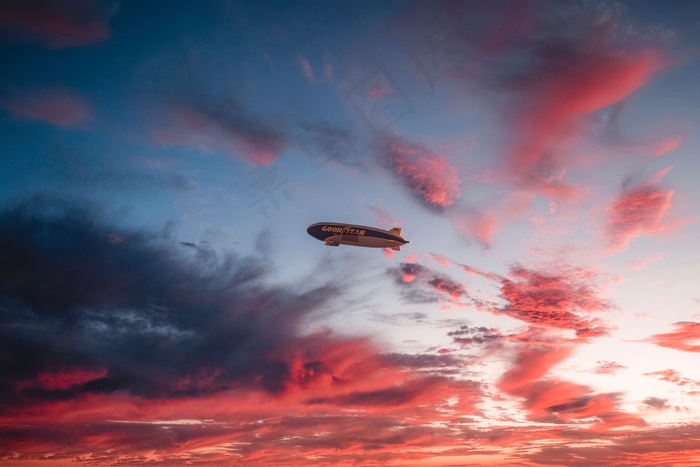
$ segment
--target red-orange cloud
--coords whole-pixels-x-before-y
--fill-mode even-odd
[[[598,421],[590,428],[597,431],[603,431],[630,426],[644,426],[644,421],[634,416],[621,412],[618,408],[617,396],[610,394],[592,394],[590,388],[578,384],[560,380],[548,375],[553,368],[571,355],[574,349],[570,344],[557,347],[525,346],[519,348],[513,367],[498,380],[497,387],[503,392],[523,399],[524,406],[530,413],[531,420],[553,423],[570,423],[596,417]]]
[[[676,330],[670,333],[658,334],[653,335],[646,340],[659,346],[689,352],[700,352],[700,323],[692,322],[679,322],[674,324]]]
[[[91,464],[122,464],[147,457],[161,464],[179,464],[196,461],[208,464],[284,465],[345,464],[360,457],[366,463],[374,464],[386,459],[419,459],[425,456],[419,448],[439,449],[454,445],[456,433],[440,425],[476,412],[484,393],[479,383],[434,374],[430,365],[404,365],[405,359],[383,358],[369,341],[362,339],[337,340],[328,335],[319,334],[303,338],[267,355],[268,367],[280,373],[270,376],[280,387],[275,394],[255,389],[252,385],[220,389],[194,397],[163,399],[142,398],[121,393],[88,395],[82,397],[7,408],[0,418],[0,432],[5,442],[0,451],[0,461],[41,463],[48,455],[63,465],[89,455]]]
[[[551,266],[546,269],[536,270],[520,265],[516,265],[511,268],[508,277],[502,279],[501,294],[508,303],[499,310],[512,317],[534,325],[575,330],[578,337],[596,337],[607,333],[607,328],[600,319],[587,317],[581,315],[610,310],[611,306],[604,298],[600,297],[596,284],[598,274],[594,270],[583,268],[563,266]]]

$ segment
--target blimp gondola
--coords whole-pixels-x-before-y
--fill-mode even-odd
[[[329,246],[350,245],[355,246],[375,248],[389,248],[393,250],[400,251],[401,246],[410,242],[401,236],[401,228],[393,228],[389,230],[385,230],[373,227],[359,225],[327,222],[311,224],[307,229],[308,234]]]

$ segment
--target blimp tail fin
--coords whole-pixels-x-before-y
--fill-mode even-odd
[[[390,232],[397,235],[401,235],[402,228],[395,227],[395,228],[390,229],[389,232]]]
[[[401,251],[400,248],[400,246],[394,246],[396,247],[391,247],[391,249],[397,251]]]

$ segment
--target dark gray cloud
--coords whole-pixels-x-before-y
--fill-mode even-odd
[[[644,404],[654,409],[659,410],[670,408],[667,404],[667,399],[665,399],[654,397],[648,397],[642,401]]]
[[[284,357],[284,348],[297,340],[298,323],[309,313],[320,308],[333,296],[333,288],[321,286],[304,292],[262,284],[270,269],[264,260],[255,257],[186,250],[154,233],[126,230],[107,223],[99,209],[42,198],[33,198],[5,208],[0,213],[0,240],[4,246],[0,258],[0,351],[5,365],[0,390],[3,408],[33,401],[68,400],[85,394],[122,392],[148,398],[170,398],[208,394],[242,385],[257,386],[273,393],[283,390],[290,377],[290,368]]]
[[[389,353],[382,356],[383,361],[392,366],[398,366],[407,368],[424,369],[428,369],[433,370],[456,366],[464,366],[466,361],[465,357],[449,354],[417,354],[395,353]]]
[[[471,327],[464,325],[455,331],[448,332],[447,335],[453,337],[453,342],[463,347],[467,347],[477,345],[485,345],[503,342],[505,337],[501,332],[496,329],[483,327]]]

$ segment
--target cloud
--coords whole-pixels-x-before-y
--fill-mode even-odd
[[[545,269],[534,269],[516,264],[510,268],[509,275],[501,280],[501,296],[507,303],[497,311],[533,325],[575,330],[579,338],[597,337],[608,333],[607,327],[600,319],[584,316],[592,313],[608,311],[612,308],[608,301],[600,297],[596,281],[599,281],[598,273],[592,269],[562,265],[551,265]]]
[[[493,345],[502,343],[505,339],[505,337],[498,329],[482,327],[471,327],[464,325],[457,330],[448,332],[447,335],[453,338],[453,342],[464,348],[474,346]]]
[[[358,407],[389,408],[393,410],[401,408],[410,409],[428,402],[434,403],[435,394],[444,393],[448,397],[463,393],[466,398],[462,403],[469,407],[469,413],[475,409],[475,401],[480,399],[481,391],[476,383],[466,382],[457,383],[444,377],[434,376],[409,380],[404,384],[372,391],[358,391],[331,397],[326,397],[308,400],[310,405],[333,405]]]
[[[121,155],[117,158],[102,157],[100,166],[96,169],[93,159],[83,151],[75,148],[55,144],[50,148],[48,160],[45,166],[47,171],[61,179],[66,189],[84,189],[88,187],[93,190],[110,189],[133,191],[164,189],[179,192],[192,192],[199,186],[192,178],[192,174],[182,170],[174,164],[167,164],[155,159],[140,159]]]
[[[555,349],[539,347],[519,347],[513,367],[502,376],[498,383],[499,389],[511,393],[519,391],[531,382],[542,379],[556,364],[560,363],[572,355],[574,349],[571,345],[559,347]]]
[[[639,259],[630,262],[625,270],[632,271],[641,270],[659,261],[665,257],[665,253],[659,252],[654,254],[645,256]]]
[[[596,367],[591,371],[595,374],[604,374],[615,375],[621,371],[627,369],[628,367],[619,363],[610,361],[598,361]]]
[[[2,389],[5,410],[17,403],[84,397],[89,394],[111,394],[116,392],[151,398],[185,397],[213,393],[241,384],[277,392],[293,379],[291,362],[269,356],[292,342],[302,348],[305,344],[319,346],[346,343],[331,337],[303,340],[297,334],[301,320],[329,299],[333,290],[325,286],[302,293],[260,284],[268,268],[260,259],[230,255],[220,257],[210,251],[200,251],[187,262],[176,249],[165,248],[154,234],[127,231],[107,224],[96,209],[64,204],[37,198],[7,209],[0,214],[0,236],[9,252],[4,256],[2,306],[11,312],[3,329],[3,352],[10,356]],[[42,379],[79,381],[61,390],[57,384],[42,383]],[[33,391],[16,391],[19,382],[26,388],[34,384]],[[89,380],[80,381],[86,375],[102,375]],[[121,242],[110,241],[117,235]]]
[[[586,386],[557,379],[548,375],[553,368],[572,355],[575,347],[570,344],[557,347],[523,346],[518,348],[513,367],[502,376],[496,385],[500,390],[512,396],[522,398],[525,409],[530,412],[530,419],[534,421],[554,423],[569,423],[577,421],[583,422],[587,419],[594,418],[599,420],[590,427],[597,431],[606,431],[627,426],[644,426],[644,420],[619,411],[619,397],[614,394],[595,394]]]
[[[667,399],[663,399],[655,397],[648,397],[643,400],[642,403],[656,410],[662,410],[668,408]]]
[[[510,51],[511,58],[519,57],[518,66],[506,71],[508,77],[503,82],[503,89],[515,99],[515,104],[509,109],[508,124],[513,136],[506,148],[506,169],[525,185],[531,187],[546,197],[563,200],[570,199],[577,191],[564,180],[568,159],[567,151],[587,133],[586,121],[594,112],[621,101],[646,84],[654,74],[668,65],[668,61],[657,47],[632,46],[619,39],[621,26],[616,13],[612,9],[578,5],[552,5],[541,16],[543,22],[529,40],[514,43]],[[507,60],[503,60],[503,67],[514,65]]]
[[[650,159],[660,157],[680,147],[687,138],[688,131],[678,124],[676,128],[668,128],[658,134],[633,137],[625,136],[620,129],[619,121],[625,107],[626,109],[627,99],[611,106],[609,112],[601,113],[598,118],[599,122],[596,131],[614,152],[616,158],[629,154],[639,158],[639,154]]]
[[[405,301],[417,303],[441,302],[446,299],[454,303],[460,303],[461,299],[468,298],[467,292],[463,285],[443,274],[436,273],[429,268],[417,263],[410,263],[402,262],[399,266],[388,270],[390,274],[394,276],[396,282],[401,289],[401,293]],[[446,294],[449,298],[443,297]]]
[[[158,128],[155,133],[157,140],[162,144],[187,146],[220,152],[239,157],[258,165],[268,165],[281,155],[285,141],[283,133],[275,130],[250,116],[238,103],[230,100],[226,103],[216,102],[212,99],[202,98],[201,100],[173,101],[168,107],[170,126]]]
[[[511,123],[516,130],[515,138],[508,153],[508,168],[514,174],[530,174],[530,182],[551,189],[555,188],[548,174],[557,163],[549,158],[552,151],[560,150],[568,144],[567,139],[575,137],[581,130],[582,118],[599,109],[618,102],[645,84],[653,73],[660,69],[662,62],[658,54],[651,50],[624,54],[604,43],[568,44],[564,41],[559,47],[552,45],[538,50],[530,74],[520,78],[526,83],[522,90],[522,100],[511,117]],[[584,50],[576,49],[583,46]]]
[[[623,8],[610,3],[568,2],[533,3],[525,6],[509,2],[480,8],[479,15],[474,15],[472,9],[447,2],[429,10],[420,5],[410,12],[406,32],[414,44],[412,57],[431,85],[444,76],[475,94],[488,96],[488,106],[502,101],[503,155],[498,171],[509,184],[556,201],[572,201],[582,194],[586,187],[576,186],[567,180],[567,171],[581,162],[574,159],[576,149],[593,134],[591,121],[602,109],[620,103],[649,82],[655,74],[671,64],[664,51],[664,38],[657,32],[640,30],[622,20]],[[678,145],[678,137],[650,144],[648,150],[651,155],[660,154]]]
[[[0,352],[4,356],[4,375],[0,388],[0,436],[7,441],[0,450],[0,460],[36,463],[49,456],[61,463],[90,458],[89,463],[129,463],[149,456],[167,464],[198,460],[207,463],[230,463],[234,458],[247,465],[263,461],[281,464],[353,458],[359,448],[366,460],[401,457],[406,445],[433,447],[452,444],[454,433],[434,425],[444,419],[474,413],[484,394],[480,383],[454,376],[464,362],[455,355],[385,354],[369,338],[340,336],[330,331],[309,334],[303,324],[311,315],[325,311],[339,290],[331,285],[287,287],[268,283],[269,265],[259,257],[216,253],[200,243],[195,248],[150,232],[120,228],[99,208],[36,197],[0,210],[0,239],[5,247],[1,272],[0,308],[4,310]],[[288,443],[290,435],[301,440]]]
[[[139,70],[140,101],[150,104],[147,111],[155,113],[157,124],[151,124],[152,137],[160,144],[185,146],[207,151],[218,152],[245,160],[258,165],[269,165],[281,155],[287,143],[288,135],[282,124],[271,117],[265,117],[250,110],[241,90],[244,86],[240,69],[232,67],[230,62],[222,58],[233,52],[213,45],[208,49],[189,48],[184,52],[176,52],[154,58]]]
[[[312,123],[306,122],[300,122],[296,131],[295,140],[307,156],[319,167],[330,161],[364,172],[366,169],[368,156],[358,149],[355,141],[356,137],[353,133],[330,123],[322,119],[318,119]]]
[[[93,113],[86,99],[74,92],[65,88],[55,87],[54,88],[36,89],[15,90],[8,95],[0,99],[0,105],[17,118],[43,121],[62,128],[71,129],[77,129],[83,127],[93,119]]]
[[[661,188],[659,182],[672,166],[656,173],[645,182],[635,186],[627,188],[614,200],[611,207],[607,209],[606,235],[608,244],[607,248],[611,251],[619,251],[625,249],[632,240],[643,235],[656,236],[679,226],[665,221],[666,214],[670,207],[674,191]]]
[[[607,437],[604,446],[598,441],[600,434],[594,433],[589,437],[579,431],[573,432],[558,431],[562,438],[561,444],[540,446],[527,456],[529,461],[537,464],[574,466],[581,467],[596,465],[692,465],[700,452],[697,448],[697,443],[700,438],[700,426],[695,423],[642,429],[620,433]],[[576,445],[572,440],[589,439],[594,442],[588,445]]]
[[[688,395],[700,395],[700,381],[695,380],[685,377],[679,372],[673,369],[667,369],[667,370],[645,373],[644,376],[651,376],[662,381],[665,381],[682,387],[688,390]]]
[[[452,262],[469,274],[485,278],[500,288],[499,301],[491,299],[482,299],[468,293],[463,287],[458,295],[480,311],[486,311],[498,315],[505,315],[532,325],[529,329],[521,333],[505,336],[509,339],[543,343],[548,340],[544,328],[562,329],[575,331],[577,338],[585,340],[606,335],[609,331],[607,324],[600,318],[590,317],[590,314],[612,311],[615,307],[601,295],[601,281],[605,278],[595,268],[577,267],[561,262],[555,262],[531,267],[516,263],[510,267],[507,275],[501,275],[463,264]],[[432,271],[428,268],[416,263],[403,263],[399,268],[391,270],[399,284],[407,290],[419,289],[423,283],[430,283]],[[441,257],[440,261],[448,261],[447,258]]]
[[[679,322],[674,324],[676,330],[670,333],[658,334],[653,335],[645,341],[651,342],[659,346],[687,352],[700,352],[700,344],[694,343],[700,341],[700,323],[692,322]]]
[[[404,225],[404,221],[396,219],[387,211],[378,207],[367,204],[363,202],[361,206],[373,213],[377,217],[376,225],[382,228],[386,228],[400,226]]]
[[[454,205],[459,196],[460,181],[457,167],[450,164],[446,158],[432,152],[421,144],[412,142],[404,138],[388,133],[384,133],[378,139],[378,160],[381,165],[386,168],[401,180],[404,184],[424,205],[434,208],[442,209]]]
[[[382,360],[389,365],[422,370],[427,370],[432,373],[438,372],[442,369],[451,368],[462,368],[465,364],[465,359],[458,356],[447,354],[439,354],[437,355],[424,353],[420,354],[394,353],[387,353],[382,355]]]
[[[7,0],[0,3],[0,28],[9,33],[11,37],[24,42],[37,43],[48,49],[61,49],[71,47],[86,46],[104,41],[112,35],[108,22],[118,9],[121,2],[114,0],[100,0],[89,2],[78,2],[67,0]]]
[[[532,191],[514,190],[509,193],[493,207],[487,208],[462,207],[453,213],[452,218],[455,227],[460,234],[476,239],[483,247],[487,248],[491,246],[495,237],[510,223],[517,219],[525,216],[531,206],[535,196]]]

